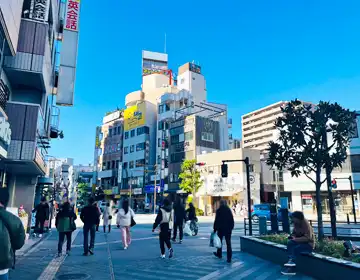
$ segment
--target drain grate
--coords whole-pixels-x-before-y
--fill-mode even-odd
[[[87,274],[77,273],[73,274],[64,274],[60,275],[55,279],[60,280],[85,280],[90,279],[91,276]]]

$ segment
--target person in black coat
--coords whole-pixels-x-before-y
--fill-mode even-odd
[[[80,218],[81,220],[84,224],[83,228],[84,240],[84,251],[83,256],[87,256],[89,252],[92,256],[94,254],[94,250],[95,238],[96,227],[100,222],[100,217],[101,213],[100,213],[98,208],[96,202],[93,197],[90,197],[88,201],[88,205],[83,208],[81,212]],[[90,246],[88,240],[89,236],[89,232],[90,234]]]
[[[178,228],[179,230],[180,244],[182,243],[183,237],[183,231],[184,221],[186,218],[186,213],[185,208],[182,202],[181,201],[180,197],[177,197],[174,206],[174,220],[173,241],[174,242],[176,241],[177,233]]]
[[[214,232],[217,233],[222,243],[224,236],[226,241],[227,249],[227,262],[231,262],[232,257],[232,253],[231,240],[232,231],[234,228],[234,221],[233,214],[231,210],[228,206],[226,201],[221,199],[220,206],[216,212],[216,215],[214,225]],[[222,248],[218,248],[217,252],[214,252],[214,255],[219,258],[222,258]]]
[[[40,237],[42,237],[42,235],[44,232],[44,227],[45,221],[49,219],[50,209],[45,197],[43,197],[42,196],[41,201],[35,208],[32,212],[36,212],[35,219],[36,219],[35,224],[35,228]]]

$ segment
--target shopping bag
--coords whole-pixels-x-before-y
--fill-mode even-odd
[[[220,239],[218,235],[215,233],[214,236],[213,241],[214,247],[218,249],[221,248],[222,248],[222,244]]]
[[[212,247],[214,247],[214,237],[216,233],[212,232],[210,236],[210,242],[209,246]]]
[[[183,231],[185,236],[192,236],[192,231],[191,231],[189,222],[186,222],[184,228],[184,230]]]

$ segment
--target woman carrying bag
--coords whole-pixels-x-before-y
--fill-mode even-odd
[[[66,236],[67,242],[66,250],[66,254],[70,255],[72,232],[77,229],[76,228],[75,219],[76,221],[77,217],[71,206],[69,202],[65,202],[61,207],[60,210],[56,216],[56,219],[55,224],[57,229],[59,233],[58,250],[58,256],[61,256],[63,244]]]
[[[106,203],[106,207],[104,208],[103,217],[103,224],[104,234],[106,231],[106,227],[108,227],[108,230],[109,234],[111,230],[112,214],[111,208],[109,203],[110,202]]]
[[[125,199],[122,203],[122,208],[118,211],[117,218],[117,226],[120,227],[121,231],[122,238],[122,242],[125,250],[127,249],[131,242],[131,238],[130,227],[134,226],[135,225],[135,221],[134,220],[135,214],[133,210],[129,207],[129,201]]]

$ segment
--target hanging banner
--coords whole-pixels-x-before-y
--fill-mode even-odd
[[[43,22],[47,22],[48,21],[49,9],[50,5],[50,0],[31,0],[30,6],[29,17],[30,19]]]

